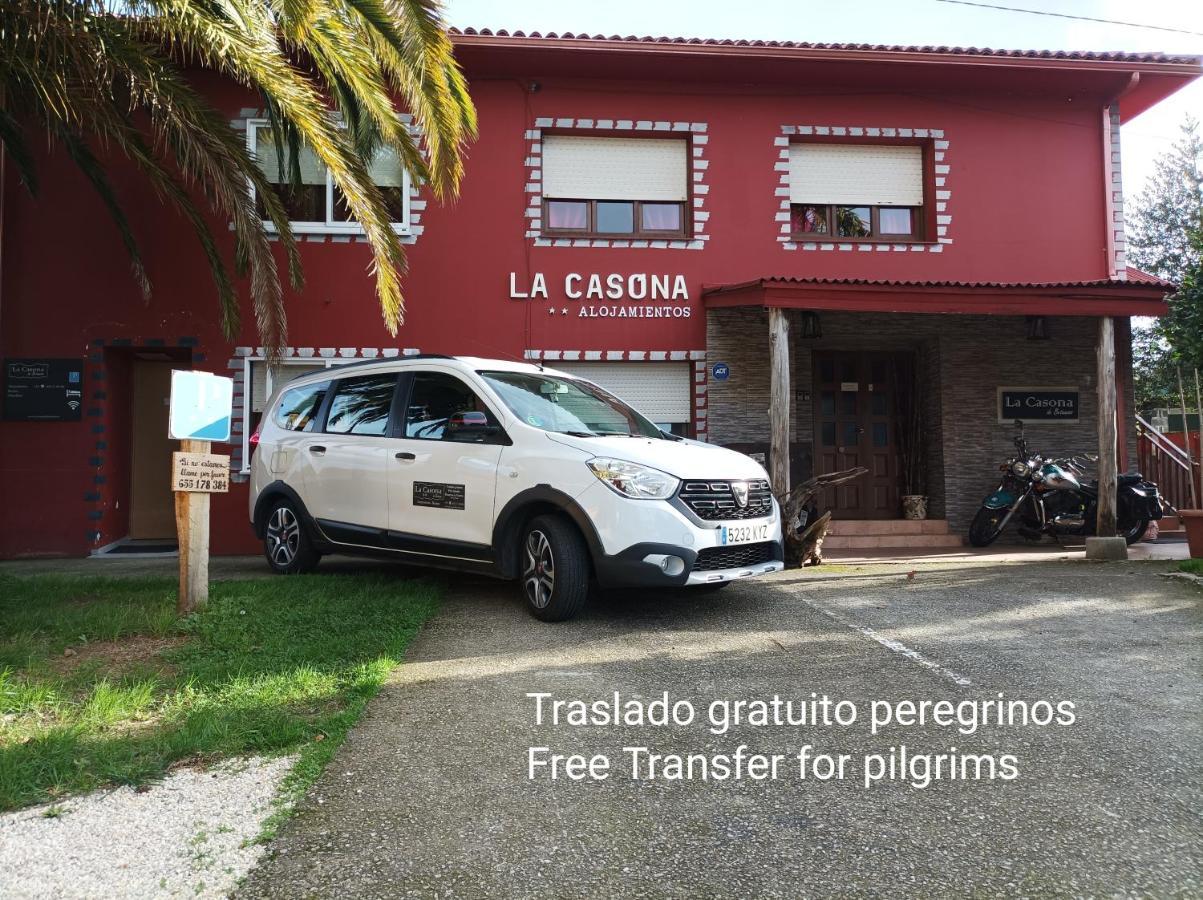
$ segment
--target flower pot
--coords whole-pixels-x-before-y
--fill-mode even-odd
[[[903,495],[901,499],[903,511],[903,518],[911,520],[923,520],[927,518],[927,497],[923,495]]]
[[[1179,509],[1178,515],[1186,531],[1189,553],[1192,558],[1203,558],[1203,509]]]

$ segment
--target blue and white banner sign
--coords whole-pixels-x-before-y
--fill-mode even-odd
[[[173,439],[226,442],[230,440],[233,390],[233,379],[198,371],[173,370],[172,375],[169,420],[169,437]]]

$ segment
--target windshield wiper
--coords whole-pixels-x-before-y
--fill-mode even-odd
[[[593,432],[573,431],[563,431],[558,433],[570,436],[587,438],[603,436]]]

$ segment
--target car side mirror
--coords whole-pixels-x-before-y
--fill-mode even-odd
[[[452,414],[448,419],[445,429],[445,439],[452,441],[470,443],[483,443],[503,433],[499,426],[489,424],[487,416],[481,411],[466,411]]]

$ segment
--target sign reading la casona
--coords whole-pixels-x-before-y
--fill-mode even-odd
[[[546,276],[541,272],[535,272],[527,279],[520,279],[518,273],[510,272],[509,277],[509,296],[513,300],[579,301],[577,317],[620,318],[687,318],[691,316],[690,300],[686,278],[681,274],[614,273],[566,274],[554,294],[549,288]]]

